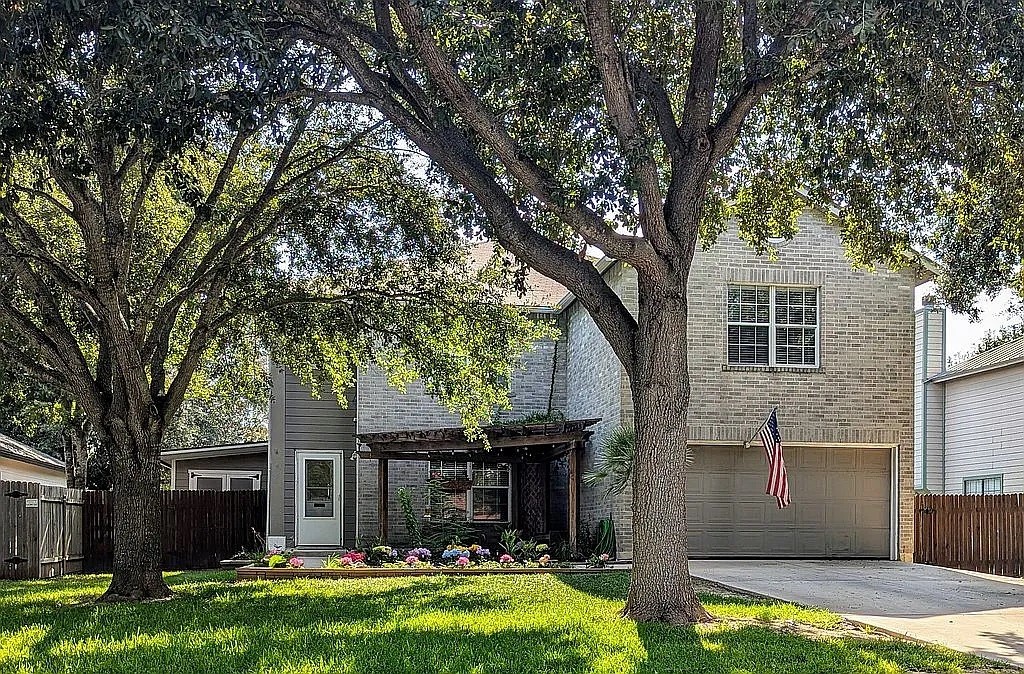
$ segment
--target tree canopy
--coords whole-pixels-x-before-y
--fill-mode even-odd
[[[1018,1],[983,2],[859,0],[702,0],[654,3],[631,0],[524,2],[373,0],[366,2],[285,0],[287,30],[299,40],[325,48],[348,79],[330,98],[376,109],[429,157],[464,199],[464,223],[493,235],[520,260],[566,286],[591,315],[630,377],[635,414],[636,450],[633,475],[634,569],[626,614],[644,620],[706,620],[686,573],[684,474],[688,388],[686,284],[697,245],[709,246],[726,226],[734,226],[756,251],[772,255],[771,238],[794,236],[800,211],[809,201],[828,211],[856,262],[896,267],[908,264],[911,246],[926,246],[947,264],[939,284],[951,305],[964,305],[979,286],[1013,281],[1022,253],[1012,193],[1020,172],[1013,169],[1020,130],[1022,15]],[[583,254],[588,245],[636,269],[639,307],[631,313]],[[974,250],[984,262],[969,269],[960,265]]]
[[[110,598],[162,596],[168,592],[159,572],[159,447],[187,396],[228,377],[217,358],[230,358],[234,380],[264,376],[259,360],[229,357],[258,347],[311,383],[329,380],[341,396],[356,368],[378,362],[398,383],[418,374],[472,426],[507,401],[507,379],[519,355],[542,329],[502,302],[504,277],[497,266],[480,271],[467,268],[463,239],[444,222],[440,204],[409,156],[393,152],[393,131],[357,107],[330,102],[317,92],[342,86],[343,74],[308,49],[275,35],[266,10],[257,2],[172,3],[167,1],[70,3],[41,1],[20,3],[0,20],[0,258],[0,352],[6,361],[75,401],[112,457],[116,548]]]

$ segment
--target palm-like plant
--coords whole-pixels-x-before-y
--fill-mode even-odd
[[[631,484],[635,449],[635,437],[633,428],[628,426],[618,426],[601,443],[601,451],[597,462],[593,470],[586,472],[582,478],[585,485],[592,486],[605,485],[610,494],[620,494]]]

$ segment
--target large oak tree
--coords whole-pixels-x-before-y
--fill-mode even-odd
[[[286,0],[290,31],[307,44],[321,46],[349,79],[328,98],[372,107],[404,133],[470,200],[465,216],[523,262],[565,285],[588,310],[629,376],[635,413],[636,453],[633,475],[634,565],[625,614],[637,619],[687,622],[707,619],[688,576],[684,495],[689,385],[687,366],[687,281],[696,249],[732,222],[757,251],[770,254],[769,237],[793,235],[803,195],[839,211],[835,217],[853,256],[863,262],[906,263],[908,251],[958,212],[961,224],[978,215],[977,203],[1006,208],[980,178],[1013,173],[998,148],[1019,148],[1021,10],[1018,3],[870,0],[703,0],[668,2],[625,0]],[[637,270],[639,311],[633,316],[579,249],[590,245]],[[1005,273],[1014,258],[995,252],[984,259]]]
[[[170,593],[161,575],[160,449],[168,427],[204,368],[242,342],[261,346],[312,384],[326,378],[342,393],[357,368],[376,360],[401,381],[419,375],[443,399],[476,423],[507,398],[507,377],[538,329],[501,302],[500,272],[469,273],[461,239],[440,220],[437,201],[403,159],[383,150],[394,146],[387,130],[360,110],[331,105],[308,92],[337,84],[337,70],[265,31],[267,18],[255,3],[184,3],[160,0],[60,2],[27,0],[0,16],[0,358],[74,401],[111,457],[113,486],[113,576],[105,600],[163,597]]]

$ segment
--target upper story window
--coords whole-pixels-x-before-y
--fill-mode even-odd
[[[812,287],[729,285],[728,293],[727,359],[731,365],[816,367],[818,363],[818,336],[819,310],[818,289]]]
[[[982,495],[1003,494],[1003,479],[1002,475],[976,478],[964,479],[964,495]]]

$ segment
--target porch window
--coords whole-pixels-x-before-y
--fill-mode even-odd
[[[481,521],[506,522],[510,520],[511,469],[510,464],[504,463],[483,463],[475,465],[473,470],[471,498],[473,521]]]
[[[465,462],[431,460],[429,464],[429,479],[433,485],[429,492],[428,510],[430,517],[440,519],[466,519],[468,511],[467,488],[469,484],[469,464]]]
[[[818,289],[811,287],[796,287],[744,285],[730,285],[728,289],[727,326],[727,363],[732,365],[816,367],[818,363],[818,328],[819,324]]]
[[[511,465],[506,463],[478,463],[431,460],[429,466],[429,479],[440,487],[432,491],[429,507],[432,515],[449,518],[453,513],[463,514],[467,520],[485,522],[509,522],[511,518]]]

